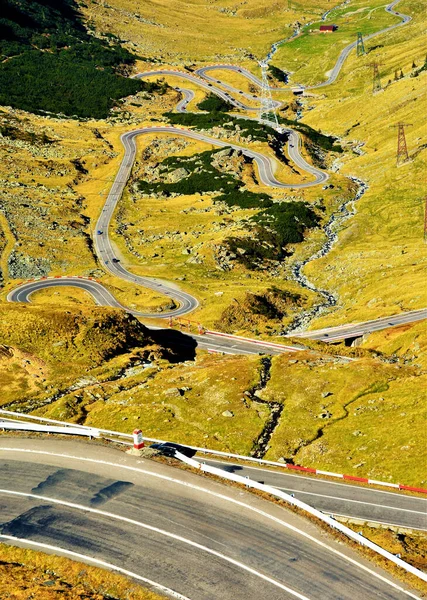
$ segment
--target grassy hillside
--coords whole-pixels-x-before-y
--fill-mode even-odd
[[[360,150],[341,159],[341,173],[358,177],[367,183],[369,188],[355,206],[356,215],[346,222],[331,253],[309,264],[304,271],[316,285],[335,291],[339,297],[338,311],[327,314],[313,323],[313,327],[368,319],[427,306],[427,297],[425,283],[425,246],[423,242],[424,204],[425,189],[423,176],[426,167],[427,131],[424,121],[420,118],[426,103],[426,70],[420,70],[425,61],[425,53],[422,47],[424,5],[416,0],[408,0],[398,5],[402,12],[413,14],[413,21],[405,27],[376,39],[381,46],[367,56],[359,58],[352,55],[337,82],[325,90],[326,98],[316,96],[307,100],[304,121],[327,132],[333,132]],[[397,131],[394,126],[399,122],[412,123],[406,130],[406,136],[410,161],[400,167],[396,167]],[[372,70],[369,63],[374,59],[381,63],[380,74],[384,91],[372,96]],[[394,73],[403,69],[404,78],[395,81]]]
[[[111,314],[95,316],[85,310],[65,314],[66,332],[52,320],[50,324],[59,333],[38,335],[35,341],[9,339],[10,346],[3,348],[0,360],[1,384],[8,392],[3,398],[4,405],[47,417],[127,432],[141,426],[146,436],[245,454],[253,452],[272,460],[284,459],[299,464],[378,479],[425,486],[425,406],[423,389],[426,383],[427,347],[423,324],[399,327],[388,332],[378,332],[366,341],[361,349],[351,350],[358,359],[349,363],[338,356],[350,349],[328,348],[329,355],[321,353],[322,343],[314,350],[274,357],[270,363],[267,357],[214,355],[203,352],[176,363],[164,359],[163,343],[138,332],[135,342],[125,345],[123,336],[117,341],[117,327],[124,327],[121,320],[111,325]],[[69,334],[69,319],[78,324],[78,333]],[[92,353],[92,340],[97,340],[98,354]],[[74,342],[75,350],[66,349],[71,337]],[[129,336],[135,336],[135,326],[131,321]],[[262,442],[265,430],[272,435]],[[279,409],[279,419],[272,418]],[[35,317],[43,309],[36,308]],[[55,319],[61,315],[57,309]]]
[[[379,359],[368,355],[354,363],[345,364],[299,360],[290,366],[288,356],[273,359],[271,378],[263,395],[266,400],[282,402],[284,406],[281,420],[271,441],[267,457],[276,460],[281,456],[298,464],[319,468],[380,479],[399,481],[409,480],[426,483],[424,469],[426,448],[424,443],[425,419],[426,350],[425,324],[419,324],[376,334],[363,345],[385,354]]]
[[[280,47],[274,58],[274,64],[291,73],[291,82],[312,85],[326,80],[340,53],[349,43],[356,41],[358,32],[365,36],[399,22],[399,18],[387,13],[384,9],[384,3],[380,0],[370,0],[369,5],[363,0],[352,0],[351,2],[333,9],[329,12],[326,20],[313,22],[303,28],[301,35]],[[319,25],[329,25],[334,24],[338,25],[338,30],[332,33],[324,34],[319,33]],[[376,37],[372,40],[365,43],[368,51],[379,44]],[[400,3],[396,9],[405,12]]]
[[[131,363],[145,360],[150,355],[161,356],[167,353],[153,339],[139,322],[118,310],[97,308],[63,309],[53,307],[0,304],[0,378],[2,393],[1,404],[5,406],[12,402],[23,406],[28,402],[30,406],[34,399],[54,396],[61,390],[83,378],[92,370],[100,368],[99,376],[106,378],[113,376]]]
[[[111,600],[115,598],[132,598],[132,600],[162,600],[159,595],[144,589],[122,576],[61,557],[57,557],[28,549],[16,548],[0,544],[0,597],[20,600],[26,598],[36,598],[40,600]]]
[[[213,3],[206,0],[185,1],[177,0],[153,0],[142,5],[138,0],[112,0],[106,5],[91,0],[82,5],[82,9],[88,20],[100,31],[110,32],[129,42],[129,47],[137,49],[140,54],[155,59],[160,62],[181,61],[252,60],[254,56],[260,58],[266,55],[271,44],[292,34],[294,23],[316,19],[330,6],[327,0],[306,0],[303,6],[294,4],[290,9],[287,0],[277,0],[273,3],[267,0],[248,0],[243,4],[237,4],[222,0]]]

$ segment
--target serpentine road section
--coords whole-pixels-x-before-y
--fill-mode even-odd
[[[257,165],[260,181],[266,185],[278,188],[306,188],[325,182],[328,178],[328,174],[308,164],[299,153],[299,135],[293,131],[289,141],[289,153],[299,167],[314,176],[313,180],[297,184],[289,184],[281,182],[273,175],[278,164],[276,160],[261,153],[244,147],[217,139],[197,132],[170,126],[154,126],[134,130],[123,134],[121,138],[125,151],[120,167],[96,225],[96,232],[94,242],[95,249],[101,263],[107,271],[119,278],[147,288],[176,300],[179,304],[178,308],[163,312],[158,315],[136,311],[132,311],[135,315],[147,318],[155,316],[165,318],[182,316],[194,310],[198,305],[197,299],[191,295],[159,279],[138,276],[126,270],[117,259],[109,235],[109,226],[115,210],[128,180],[133,166],[136,154],[136,137],[146,134],[164,134],[180,136],[197,140],[219,147],[230,147],[241,152],[248,157],[254,160]],[[8,297],[8,301],[28,301],[29,294],[25,294],[26,286],[19,286]],[[95,290],[97,299],[101,299],[99,287],[91,285],[91,289]],[[43,279],[39,281],[37,289],[44,288]],[[70,285],[76,284],[75,278],[68,278]],[[104,301],[107,296],[104,289],[102,294]],[[110,305],[115,306],[119,304],[115,301]]]
[[[66,556],[91,564],[106,564],[174,598],[182,600],[258,600],[264,598],[271,600],[361,600],[399,600],[419,597],[383,571],[296,514],[244,491],[162,464],[132,456],[101,446],[64,440],[12,438],[2,436],[0,440],[0,498],[2,509],[0,516],[0,541]]]

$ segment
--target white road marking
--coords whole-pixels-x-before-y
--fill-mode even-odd
[[[377,520],[377,519],[363,519],[355,517],[351,515],[342,514],[340,513],[334,512],[330,515],[336,517],[341,517],[349,519],[355,519],[359,521],[363,520],[368,523],[374,523],[391,527],[401,528],[406,529],[410,529],[413,531],[418,531],[423,532],[427,531],[427,529],[412,527],[405,526],[401,524],[391,523]]]
[[[145,583],[162,592],[170,595],[178,600],[191,600],[187,597],[177,592],[158,583],[127,570],[107,562],[89,556],[48,544],[33,541],[8,535],[0,534],[0,538],[10,541],[22,543],[28,546],[32,546],[42,549],[55,551],[71,557],[80,559],[88,563],[93,563],[98,566],[115,571],[127,576],[138,580]]]
[[[0,489],[0,494],[6,494],[14,496],[30,498],[49,502],[53,504],[64,506],[74,509],[80,510],[86,513],[91,513],[121,521],[150,531],[164,536],[185,544],[212,555],[254,575],[275,586],[287,592],[300,600],[309,600],[309,598],[284,585],[278,581],[269,577],[258,571],[232,558],[184,537],[144,523],[113,513],[92,508],[87,506],[60,500],[45,496],[10,490]]]
[[[345,498],[345,499],[323,494],[315,493],[316,492],[303,491],[287,487],[271,486],[278,489],[297,494],[303,494],[332,499],[342,500],[343,501],[352,503],[363,504],[376,507],[383,508],[422,515],[427,516],[427,512],[413,510],[390,506],[386,506],[382,504],[378,504],[364,501]]]
[[[173,483],[216,497],[254,512],[296,533],[345,560],[355,566],[366,572],[397,590],[414,599],[419,600],[419,597],[354,559],[350,557],[292,525],[264,511],[243,502],[227,496],[207,489],[197,485],[188,483],[172,477],[151,472],[144,469],[102,460],[44,451],[5,447],[0,447],[0,450],[6,451],[37,454],[47,456],[51,456],[110,466],[127,470],[158,478]]]
[[[307,481],[321,482],[330,485],[345,487],[349,490],[356,487],[352,482],[344,483],[332,481],[319,478],[314,478],[289,472],[284,473],[276,470],[274,468],[270,469],[245,465],[247,464],[241,465],[239,463],[231,462],[230,463],[221,461],[216,459],[207,458],[205,462],[213,462],[225,465],[236,465],[241,466],[245,469],[250,469],[260,471],[264,473],[272,474],[300,479]],[[356,488],[375,493],[391,495],[395,497],[404,497],[407,499],[418,501],[427,502],[427,499],[414,496],[410,496],[406,494],[403,494],[399,491],[393,492],[371,488],[361,485]],[[319,475],[319,470],[317,473],[312,475]],[[327,475],[328,471],[323,473]]]

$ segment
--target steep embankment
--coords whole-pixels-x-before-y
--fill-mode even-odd
[[[99,308],[66,309],[38,306],[7,305],[0,305],[0,377],[2,393],[1,405],[23,409],[37,406],[63,395],[65,390],[74,385],[76,390],[93,381],[92,370],[102,379],[116,378],[128,365],[142,364],[152,357],[168,356],[166,350],[157,344],[146,328],[131,316],[115,309]]]

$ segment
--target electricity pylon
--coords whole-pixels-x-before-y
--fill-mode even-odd
[[[391,126],[398,129],[398,138],[396,160],[396,165],[398,166],[409,161],[409,156],[407,148],[405,133],[404,128],[413,125],[411,124],[398,122],[400,123]]]
[[[363,36],[361,32],[358,32],[357,35],[357,40],[356,45],[357,55],[358,57],[366,54],[365,48],[364,45]]]
[[[260,122],[277,130],[280,130],[276,109],[276,105],[272,98],[270,86],[268,81],[267,72],[268,64],[265,62],[258,62],[261,68],[262,76],[261,97]]]
[[[373,94],[374,94],[382,90],[381,79],[380,80],[379,67],[381,63],[375,62],[370,63],[370,65],[373,69]]]

